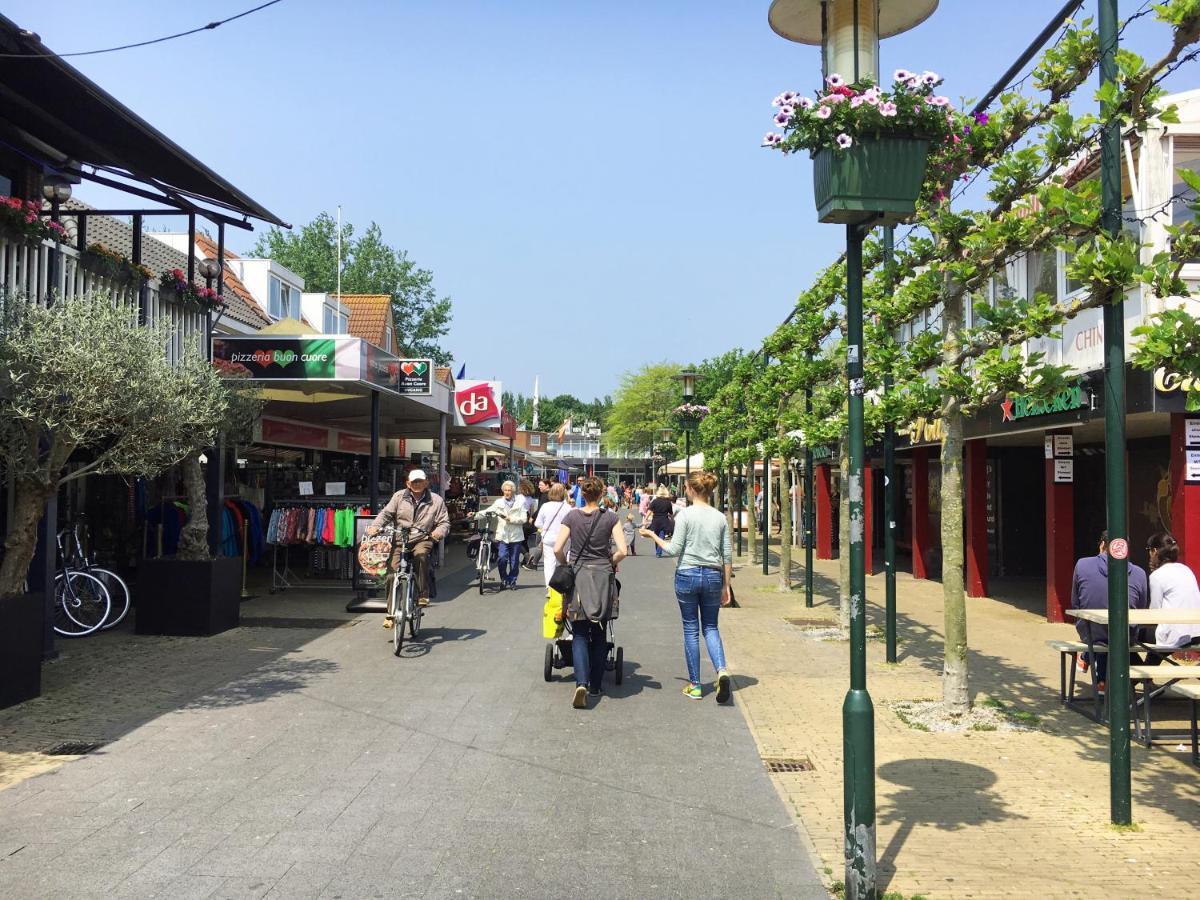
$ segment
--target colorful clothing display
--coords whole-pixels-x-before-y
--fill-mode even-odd
[[[310,544],[338,547],[350,547],[354,545],[355,519],[356,514],[368,514],[369,510],[352,507],[294,507],[280,506],[271,511],[266,531],[266,543],[278,545]]]

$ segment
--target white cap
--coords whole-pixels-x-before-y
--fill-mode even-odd
[[[417,480],[428,481],[427,476],[424,470],[420,469],[412,469],[407,476],[407,482],[410,483]]]

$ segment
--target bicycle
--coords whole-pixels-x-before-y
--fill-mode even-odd
[[[391,584],[386,615],[392,620],[394,655],[401,656],[406,625],[411,639],[416,639],[420,631],[423,609],[418,603],[412,548],[413,532],[424,535],[424,530],[413,528],[400,528],[398,532],[401,552]]]
[[[70,530],[64,529],[58,536],[60,553],[62,553],[63,536],[68,535],[73,545],[63,556],[65,567],[68,562],[74,563],[72,568],[98,578],[108,590],[111,602],[110,612],[106,620],[101,626],[101,630],[111,629],[123,621],[131,607],[131,594],[127,584],[118,574],[109,569],[93,565],[91,559],[85,554],[80,536],[80,525],[75,523]]]
[[[112,606],[109,590],[100,578],[86,571],[74,569],[70,560],[63,551],[64,530],[57,534],[58,551],[64,557],[64,566],[55,576],[54,631],[65,637],[83,637],[100,629],[110,615]]]
[[[494,532],[496,516],[491,512],[477,519],[477,528],[479,536],[479,545],[476,556],[476,566],[478,577],[478,588],[480,595],[484,594],[486,581],[492,581],[491,568],[493,547],[492,536]]]

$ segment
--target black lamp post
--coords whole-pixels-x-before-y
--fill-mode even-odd
[[[72,194],[72,187],[65,177],[58,175],[48,175],[43,178],[42,196],[50,203],[51,211],[51,221],[58,223],[60,219],[60,210],[61,204],[69,200]],[[51,257],[51,269],[49,281],[47,288],[47,302],[51,302],[54,290],[57,286],[62,270],[61,244],[56,241]]]
[[[882,217],[883,210],[863,209],[846,220],[847,242],[847,288],[846,295],[849,474],[848,479],[850,528],[849,587],[851,618],[851,684],[843,705],[845,885],[847,899],[872,900],[877,897],[873,706],[866,684],[865,560],[863,490],[863,466],[865,451],[863,410],[864,380],[862,250],[864,237]],[[851,84],[867,78],[879,83],[879,39],[907,31],[926,19],[938,7],[938,0],[772,0],[768,15],[769,26],[785,39],[821,47],[823,75],[838,74]]]
[[[683,390],[683,404],[691,404],[695,397],[695,388],[697,373],[689,367],[677,375],[676,379],[682,382]],[[683,427],[685,442],[685,452],[684,456],[685,470],[685,483],[690,474],[690,450],[691,444],[690,437],[694,422],[690,417],[684,417]],[[684,494],[686,499],[686,490]]]
[[[198,265],[199,272],[205,280],[206,289],[211,290],[214,281],[220,273],[221,268],[217,260],[205,257]],[[213,323],[211,305],[206,312],[205,346],[206,358],[212,360],[212,335]]]

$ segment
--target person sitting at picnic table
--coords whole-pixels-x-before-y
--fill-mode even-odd
[[[1200,609],[1200,587],[1194,574],[1188,566],[1179,562],[1179,548],[1175,538],[1167,532],[1158,532],[1150,537],[1146,546],[1149,556],[1150,573],[1149,584],[1151,609]],[[1154,644],[1164,648],[1178,648],[1186,646],[1200,639],[1200,624],[1158,624],[1154,637]],[[1147,665],[1158,665],[1171,654],[1151,652],[1147,656]]]
[[[1097,555],[1084,557],[1076,563],[1072,580],[1071,607],[1075,609],[1108,609],[1108,574],[1107,531],[1102,531],[1099,538]],[[1146,609],[1150,598],[1146,571],[1133,563],[1128,561],[1128,601],[1130,609]],[[1081,640],[1095,644],[1108,645],[1108,629],[1105,625],[1077,619],[1075,626]],[[1093,661],[1088,659],[1089,654],[1083,653],[1079,665],[1086,671],[1088,664],[1095,665],[1095,681],[1097,690],[1104,690],[1107,670],[1107,654],[1097,652]],[[1138,662],[1139,658],[1131,654],[1131,660]]]

